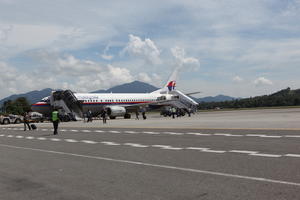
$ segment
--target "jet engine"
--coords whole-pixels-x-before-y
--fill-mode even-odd
[[[114,118],[118,116],[124,116],[126,113],[126,109],[124,107],[118,106],[108,106],[110,107],[106,107],[107,113],[109,117],[113,119]]]

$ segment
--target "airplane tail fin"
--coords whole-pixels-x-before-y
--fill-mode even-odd
[[[176,82],[178,74],[179,68],[175,68],[175,69],[169,78],[167,83],[165,84],[163,88],[160,89],[153,92],[154,93],[170,92],[174,90],[176,90]]]

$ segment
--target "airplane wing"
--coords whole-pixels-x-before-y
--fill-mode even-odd
[[[199,90],[198,92],[186,93],[185,94],[185,95],[190,96],[192,95],[201,93]]]
[[[173,101],[175,100],[162,100],[153,102],[142,103],[130,105],[126,105],[123,107],[128,108],[130,109],[131,108],[145,107],[149,105],[162,105]]]

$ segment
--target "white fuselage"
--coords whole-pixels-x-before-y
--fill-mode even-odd
[[[84,113],[90,110],[95,114],[99,113],[106,107],[117,106],[124,107],[133,106],[141,104],[149,104],[157,102],[158,97],[163,96],[159,93],[74,93],[77,99],[81,102],[82,108]],[[49,98],[44,98],[43,100],[32,105],[32,110],[41,113],[45,115],[49,115],[51,111],[51,107],[50,103]]]

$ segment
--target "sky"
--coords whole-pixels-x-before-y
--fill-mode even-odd
[[[177,89],[186,92],[202,91],[198,97],[222,94],[237,97],[247,97],[268,94],[289,87],[296,89],[300,88],[300,0],[150,0],[113,0],[109,1],[95,0],[0,0],[0,99],[15,94],[47,88],[62,89],[70,89],[77,92],[87,92],[103,89],[137,80],[149,83],[158,87],[163,86],[174,69],[179,68],[180,72],[177,82]]]

